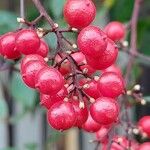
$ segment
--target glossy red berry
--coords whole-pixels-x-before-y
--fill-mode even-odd
[[[36,54],[43,56],[41,57],[46,57],[48,55],[49,47],[47,43],[43,40],[40,40],[40,45],[36,52]]]
[[[99,91],[103,96],[115,98],[119,96],[119,95],[124,93],[124,88],[125,90],[123,78],[119,75],[113,72],[106,72],[102,74],[98,82],[98,89]]]
[[[142,133],[143,133],[143,132],[147,134],[148,137],[150,137],[150,116],[145,116],[141,118],[138,123],[139,128]]]
[[[49,110],[47,114],[47,117],[49,125],[53,127],[54,129],[61,130],[65,130],[71,128],[74,124],[76,120],[76,115],[73,107],[71,103],[67,102],[58,102],[54,104]]]
[[[16,40],[16,46],[17,50],[21,52],[23,54],[27,55],[32,54],[36,54],[36,52],[38,49],[40,45],[40,39],[35,31],[30,29],[24,29],[22,30],[17,33]]]
[[[41,93],[49,95],[51,94],[55,94],[62,89],[62,88],[64,84],[64,80],[62,76],[58,70],[54,68],[46,67],[42,69],[37,73],[37,74],[35,78],[36,87]]]
[[[88,118],[84,124],[82,125],[82,129],[88,132],[97,132],[101,127],[101,125],[94,120],[93,119],[90,114],[89,112]]]
[[[5,58],[10,59],[17,59],[21,56],[20,52],[16,49],[16,45],[15,41],[16,33],[10,32],[11,33],[7,33],[1,36],[0,41],[0,50],[1,56],[2,54]]]
[[[97,58],[101,56],[104,52],[105,48],[106,50],[107,43],[105,39],[106,39],[106,36],[98,27],[94,26],[89,26],[87,27],[82,30],[81,31],[78,36],[77,43],[80,51],[86,55],[90,56],[92,58]]]
[[[96,82],[98,81],[92,80],[85,83],[86,88],[84,90],[85,93],[91,97],[95,99],[99,98],[100,96],[100,94],[97,88],[98,83]]]
[[[150,142],[143,142],[145,143],[141,144],[137,150],[150,150]]]
[[[52,95],[48,95],[40,93],[40,105],[46,108],[46,109],[50,109],[52,105],[58,102],[59,101],[63,101],[63,99],[67,96],[68,92],[66,88],[67,87],[63,87],[57,94]]]
[[[103,52],[101,56],[97,58],[93,58],[92,53],[91,56],[86,56],[87,64],[91,66],[93,68],[97,70],[101,70],[105,69],[110,66],[116,61],[118,54],[118,49],[113,41],[109,39],[105,40],[107,41],[107,47]]]
[[[26,64],[30,61],[35,61],[36,60],[41,62],[45,64],[45,61],[43,57],[37,54],[29,54],[31,55],[27,55],[22,59],[21,64],[21,69],[22,71],[25,65]]]
[[[71,102],[74,108],[76,116],[76,121],[74,126],[79,127],[81,127],[86,121],[88,117],[88,110],[85,104],[84,108],[80,108],[79,105],[79,100],[77,101],[78,100],[74,100],[72,101]]]
[[[32,88],[35,88],[35,76],[42,68],[46,66],[47,65],[43,63],[43,62],[35,60],[36,61],[30,61],[23,66],[25,67],[22,67],[21,74],[22,78],[26,85]]]
[[[105,72],[113,72],[121,76],[122,76],[122,72],[121,69],[116,65],[114,64],[104,70],[102,70],[103,74]]]
[[[114,41],[118,41],[124,38],[125,37],[125,33],[126,33],[124,24],[120,23],[122,22],[112,21],[114,22],[110,22],[109,25],[108,23],[104,30],[108,37]]]
[[[90,0],[67,0],[67,1],[64,7],[64,15],[65,19],[70,26],[73,27],[80,29],[87,26],[94,20],[96,13],[96,9],[94,3]]]
[[[97,122],[103,125],[108,125],[116,121],[118,117],[119,111],[119,107],[117,103],[116,103],[114,99],[106,97],[101,97],[97,99],[90,107],[90,112],[93,119]]]

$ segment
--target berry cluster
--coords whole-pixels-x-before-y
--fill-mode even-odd
[[[40,95],[40,105],[46,108],[47,112],[47,120],[50,126],[57,130],[62,131],[73,127],[77,127],[83,129],[88,132],[92,132],[96,133],[96,139],[102,143],[103,150],[107,149],[108,135],[112,126],[120,123],[120,118],[119,114],[120,110],[120,106],[117,100],[119,96],[125,93],[125,85],[121,70],[115,64],[118,54],[118,49],[116,42],[123,40],[125,37],[126,32],[125,27],[122,23],[115,21],[108,24],[103,30],[98,27],[91,24],[95,17],[96,13],[96,9],[93,2],[90,0],[67,0],[64,7],[64,18],[70,27],[68,31],[78,31],[79,33],[77,37],[77,45],[71,47],[71,49],[64,51],[62,47],[63,30],[61,30],[56,23],[51,30],[47,30],[41,29],[42,34],[40,34],[33,24],[22,19],[20,22],[30,26],[28,29],[20,29],[14,32],[6,33],[0,37],[0,54],[6,59],[21,59],[20,72],[23,80],[26,85],[39,91]],[[129,142],[131,142],[133,150],[137,149],[138,144],[134,141],[130,141],[125,137],[117,136],[113,136],[111,150],[122,150],[122,147],[128,147]],[[52,32],[56,33],[57,39],[57,43],[58,43],[55,55],[52,54],[48,45],[42,38],[40,37]],[[150,136],[149,126],[150,118],[148,116],[143,118],[139,122],[139,128],[140,132],[144,133],[148,136]],[[143,147],[150,144],[146,143],[140,146]],[[48,17],[47,21],[52,24]],[[77,48],[76,51],[72,48]],[[69,43],[70,45],[70,41],[66,40]]]

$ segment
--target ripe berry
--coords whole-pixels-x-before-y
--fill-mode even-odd
[[[67,102],[58,102],[54,104],[49,110],[47,114],[47,117],[49,125],[53,127],[54,129],[61,130],[65,130],[71,128],[74,124],[76,120],[76,115],[73,107],[71,103]]]
[[[118,117],[119,111],[119,107],[117,103],[116,103],[114,99],[105,97],[101,97],[99,98],[91,105],[90,110],[91,115],[94,120],[99,123],[103,125],[108,125],[116,121]]]
[[[86,85],[87,86],[84,90],[84,92],[90,96],[91,97],[95,99],[99,98],[100,97],[100,93],[98,92],[97,85],[97,81],[93,80],[86,82],[85,86]]]
[[[82,125],[82,129],[83,129],[88,132],[97,132],[101,127],[101,125],[94,120],[93,119],[90,114],[89,112],[88,118],[84,124]]]
[[[36,54],[36,52],[38,49],[40,45],[40,40],[37,34],[34,30],[28,29],[24,29],[20,31],[19,31],[16,36],[16,46],[17,50],[21,52],[21,53],[26,55],[31,54]]]
[[[141,118],[138,123],[139,128],[142,133],[143,133],[143,132],[147,134],[148,137],[150,137],[150,116],[145,116]]]
[[[73,27],[80,29],[87,26],[94,20],[96,13],[96,9],[94,3],[90,0],[67,0],[67,1],[64,7],[64,15],[65,19],[70,26]]]
[[[40,45],[36,52],[36,54],[43,56],[41,57],[46,57],[48,55],[49,47],[47,43],[43,40],[40,40]]]
[[[125,32],[125,27],[121,22],[113,21],[114,22],[110,22],[109,25],[108,23],[104,30],[108,37],[114,41],[118,41],[124,38],[125,34],[126,30]]]
[[[50,107],[54,104],[59,101],[63,101],[63,99],[67,96],[68,92],[66,88],[67,87],[63,87],[57,94],[52,95],[48,95],[40,93],[40,105],[46,108],[46,109],[50,109]]]
[[[46,66],[47,65],[43,63],[43,62],[35,60],[36,61],[30,61],[23,66],[25,67],[22,67],[21,73],[23,81],[25,82],[25,84],[32,88],[35,88],[35,76],[42,68]]]
[[[150,142],[143,142],[145,143],[141,144],[137,150],[150,150]]]
[[[103,52],[102,54],[101,52],[101,56],[97,58],[93,58],[92,53],[91,56],[86,56],[87,64],[88,64],[93,68],[97,70],[101,70],[105,69],[113,64],[116,60],[118,54],[118,50],[115,44],[112,40],[108,39],[106,40],[107,42],[107,47]]]
[[[35,60],[39,61],[43,63],[45,63],[45,62],[42,56],[41,56],[37,54],[29,54],[31,55],[27,55],[22,59],[21,64],[21,69],[22,71],[26,63],[28,63],[30,61],[34,61]]]
[[[124,93],[124,83],[123,78],[119,75],[113,72],[106,72],[102,74],[98,82],[98,89],[100,93],[104,96],[114,98],[118,97],[119,95]]]
[[[16,48],[15,40],[16,34],[11,32],[9,33],[7,33],[1,36],[0,41],[0,50],[1,56],[2,54],[5,58],[10,59],[15,59],[19,58],[21,54],[20,53]]]
[[[71,102],[74,108],[76,116],[76,121],[74,126],[80,127],[84,124],[88,117],[88,110],[85,104],[84,108],[80,108],[79,105],[79,100],[77,101],[78,100],[74,100],[72,101]]]
[[[122,72],[121,69],[116,65],[114,64],[109,67],[103,70],[102,69],[103,73],[106,72],[113,72],[121,76],[122,76]]]
[[[37,74],[35,78],[36,88],[39,89],[40,92],[44,94],[50,95],[51,94],[55,94],[62,89],[62,88],[64,84],[64,80],[62,76],[58,70],[54,68],[46,67],[42,69],[37,73]]]
[[[93,58],[97,58],[101,56],[106,48],[107,44],[105,38],[106,40],[106,36],[98,27],[94,26],[89,26],[85,28],[79,33],[77,41],[78,46],[81,52]]]

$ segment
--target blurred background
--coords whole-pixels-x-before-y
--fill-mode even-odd
[[[33,90],[27,87],[23,84],[19,74],[14,72],[3,69],[2,70],[0,65],[0,150],[94,150],[95,144],[88,141],[94,139],[94,135],[86,133],[78,129],[74,129],[60,133],[60,132],[55,131],[48,126],[45,115],[45,110],[39,106],[39,95]],[[117,20],[126,23],[128,23],[131,17],[134,0],[94,0],[97,8],[97,14],[94,24],[102,28],[111,20]],[[4,1],[0,0],[0,34],[3,34],[7,32],[16,30],[19,26],[16,20],[17,17],[20,17],[20,0],[6,0]],[[141,7],[140,15],[138,25],[138,47],[142,54],[150,55],[150,1],[145,0]],[[132,69],[131,86],[135,83],[141,83],[146,102],[150,101],[150,65],[148,62],[138,59]],[[58,23],[60,27],[67,27],[63,19],[62,11],[65,0],[41,0],[47,10],[54,20]],[[25,0],[25,13],[26,19],[31,21],[38,16],[38,12],[34,6],[31,0]],[[132,115],[134,120],[135,120],[146,114],[150,114],[149,102],[146,106],[136,105],[132,111]],[[117,63],[121,67],[123,71],[126,67],[128,60],[128,54],[120,51],[119,57]],[[50,47],[53,48],[56,46],[56,40],[53,34],[47,36],[46,39]],[[47,23],[42,22],[37,26],[44,27],[48,27]],[[67,35],[71,38],[74,39],[73,35]],[[4,62],[2,58],[0,58],[0,62]],[[8,62],[9,65],[13,62]],[[126,40],[129,40],[128,36]]]

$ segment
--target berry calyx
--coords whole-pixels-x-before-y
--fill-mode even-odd
[[[88,117],[88,110],[85,104],[84,103],[84,108],[80,108],[79,105],[80,101],[79,103],[79,100],[73,100],[72,102],[71,100],[71,104],[73,105],[75,111],[76,117],[76,121],[74,126],[79,127],[80,127],[84,124]]]
[[[138,123],[139,128],[141,132],[142,133],[146,133],[147,136],[150,137],[150,116],[145,116],[141,118]]]
[[[49,125],[55,129],[63,131],[64,130],[71,128],[74,124],[76,120],[76,115],[73,107],[71,103],[67,102],[58,102],[54,104],[49,110],[47,114],[47,118]]]
[[[93,119],[100,124],[104,125],[108,125],[116,121],[118,117],[119,111],[119,107],[117,103],[116,103],[114,99],[106,97],[101,97],[97,99],[90,107],[90,112]]]
[[[66,4],[65,2],[64,11],[64,15],[65,19],[70,26],[76,28],[80,29],[87,26],[94,20],[96,13],[96,9],[94,3],[90,0],[67,0]]]
[[[106,36],[103,32],[102,30],[95,26],[89,26],[87,27],[82,30],[81,31],[78,36],[77,43],[80,51],[86,55],[87,55],[93,58],[97,58],[101,56],[106,48],[107,44],[106,40],[105,42]]]
[[[49,47],[47,43],[43,40],[41,39],[40,41],[40,45],[36,52],[36,54],[43,56],[41,57],[46,57],[48,55]]]
[[[20,31],[19,31],[16,36],[16,46],[17,50],[21,52],[22,54],[27,55],[32,54],[36,54],[36,52],[38,49],[40,45],[40,39],[35,31],[30,29],[24,29]]]
[[[46,108],[46,109],[50,109],[52,105],[58,102],[59,101],[63,101],[63,99],[67,96],[68,92],[66,88],[67,87],[63,87],[57,94],[52,95],[48,95],[40,93],[40,105]]]
[[[91,115],[89,112],[88,118],[84,124],[82,125],[82,129],[88,132],[97,132],[101,127],[101,125],[94,120],[93,119],[91,116]]]
[[[35,77],[38,72],[47,65],[43,63],[43,62],[35,60],[36,61],[30,61],[23,66],[25,67],[22,67],[21,74],[22,78],[26,85],[32,88],[35,88]]]
[[[126,33],[124,24],[121,24],[123,23],[116,21],[112,21],[114,22],[110,22],[109,25],[108,23],[104,30],[108,37],[114,41],[118,41],[124,38],[125,34]]]
[[[5,58],[10,59],[17,59],[21,56],[20,52],[16,49],[16,45],[15,41],[16,33],[10,32],[11,33],[7,33],[1,36],[0,41],[0,50],[1,56],[2,54]]]
[[[42,69],[37,73],[37,74],[35,78],[36,87],[41,93],[49,95],[50,94],[55,94],[62,89],[62,88],[64,84],[64,80],[62,76],[58,70],[54,68],[46,67]]]
[[[118,97],[119,95],[124,93],[124,83],[123,78],[119,75],[113,72],[106,72],[102,74],[98,82],[98,89],[100,93],[104,96],[114,98]]]

